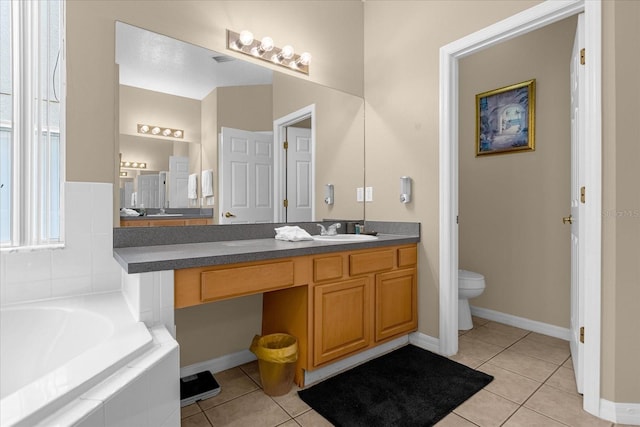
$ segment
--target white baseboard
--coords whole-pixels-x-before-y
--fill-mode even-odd
[[[599,416],[604,419],[618,424],[633,425],[640,425],[640,403],[622,403],[612,402],[604,399],[600,399],[600,411]]]
[[[242,351],[223,356],[183,367],[180,370],[180,378],[184,377],[188,375],[192,375],[200,372],[209,370],[213,373],[215,373],[236,367],[252,361],[256,360],[256,356],[248,350],[242,350]]]
[[[550,336],[568,341],[570,341],[571,334],[569,329],[541,322],[520,317],[484,308],[471,306],[471,311],[472,315],[476,316],[508,325]]]
[[[328,378],[379,356],[409,343],[408,335],[404,336],[382,344],[358,354],[321,368],[311,371],[305,371],[304,381],[305,387]]]
[[[414,332],[409,335],[409,342],[414,345],[423,349],[430,351],[434,353],[440,354],[440,346],[439,339],[419,332]]]

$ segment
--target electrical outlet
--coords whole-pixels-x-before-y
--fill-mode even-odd
[[[372,202],[373,200],[373,187],[366,187],[365,194],[365,201],[368,202]]]
[[[355,190],[357,190],[356,194],[357,200],[357,202],[364,202],[364,189],[363,187],[359,187]]]

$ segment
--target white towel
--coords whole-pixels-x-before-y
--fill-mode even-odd
[[[134,207],[136,206],[137,202],[137,194],[136,192],[132,192],[131,195],[131,206]]]
[[[275,228],[276,234],[275,239],[279,240],[290,241],[294,241],[313,240],[313,237],[307,232],[301,228],[297,226],[282,226],[284,227]]]
[[[202,173],[201,185],[202,197],[210,197],[214,196],[213,183],[213,170],[203,170]]]
[[[198,198],[197,191],[197,179],[198,175],[196,174],[190,174],[188,178],[188,196],[187,194],[188,199],[196,199]]]

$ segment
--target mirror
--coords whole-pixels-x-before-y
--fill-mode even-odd
[[[120,208],[180,208],[213,209],[213,223],[312,221],[327,218],[364,219],[364,203],[356,201],[356,189],[364,184],[364,102],[362,98],[311,82],[301,77],[270,70],[262,66],[122,23],[116,22],[116,59],[119,69],[119,134],[116,150],[120,157]],[[255,155],[269,154],[272,162],[267,164],[236,157],[248,146],[255,147]],[[246,207],[263,209],[260,217],[241,218]],[[333,204],[325,203],[324,190],[326,183],[334,186]],[[180,137],[160,132],[165,128],[180,131]],[[133,167],[134,162],[145,164],[143,169]],[[140,133],[141,125],[149,126],[146,133]],[[285,139],[290,144],[286,153],[283,144]],[[182,161],[172,170],[171,162]],[[160,128],[156,135],[152,131],[155,126]]]

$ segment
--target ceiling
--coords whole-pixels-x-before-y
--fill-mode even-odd
[[[119,65],[120,84],[200,100],[207,96],[215,87],[225,86],[271,84],[273,72],[266,68],[162,35],[123,23],[116,22],[116,61]],[[215,61],[213,57],[222,57],[231,61]]]

